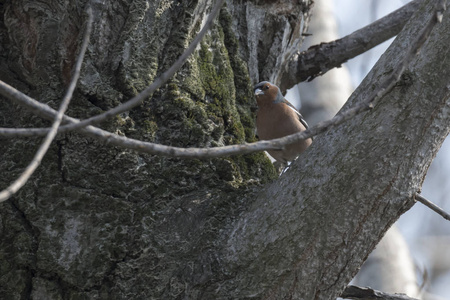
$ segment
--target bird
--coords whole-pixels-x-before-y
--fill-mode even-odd
[[[257,102],[256,131],[260,140],[269,140],[279,138],[306,130],[309,127],[303,117],[291,103],[285,99],[280,90],[277,86],[267,81],[262,81],[254,86],[254,94]],[[286,146],[280,150],[266,150],[278,162],[285,164],[296,159],[296,157],[307,149],[312,144],[312,138],[305,139]]]

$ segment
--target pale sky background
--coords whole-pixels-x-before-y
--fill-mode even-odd
[[[450,300],[450,223],[418,202],[412,209],[403,215],[397,223],[400,230],[409,244],[411,253],[419,269],[426,269],[429,277],[432,281],[431,285],[426,287],[427,291]],[[382,17],[410,1],[392,0],[333,0],[334,10],[337,20],[340,38]],[[425,197],[450,213],[450,201],[446,198],[450,198],[450,142],[447,138],[429,170],[423,186],[422,193]],[[366,53],[349,61],[347,65],[350,71],[353,84],[358,85],[392,41],[392,39]],[[447,269],[440,272],[434,271],[433,265],[442,266]]]

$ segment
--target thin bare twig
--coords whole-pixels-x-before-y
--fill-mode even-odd
[[[111,145],[132,149],[140,152],[164,156],[184,158],[211,158],[250,153],[260,151],[272,149],[281,149],[286,145],[291,144],[297,141],[309,138],[324,132],[352,118],[358,114],[371,109],[377,101],[389,92],[396,84],[406,68],[415,56],[428,37],[435,24],[439,22],[439,17],[445,9],[446,0],[441,0],[435,10],[435,14],[411,43],[399,65],[394,70],[391,75],[379,84],[377,88],[367,99],[339,114],[329,120],[322,122],[311,128],[305,131],[281,138],[267,141],[263,141],[241,145],[233,145],[221,147],[209,148],[186,148],[166,146],[137,140],[119,136],[92,126],[80,129],[83,133]],[[53,117],[55,112],[52,108],[35,100],[20,92],[5,83],[0,82],[0,93],[12,100],[29,108],[39,115],[46,118]],[[79,122],[79,120],[66,116],[63,120],[73,123]]]
[[[42,136],[48,134],[51,129],[52,128],[0,128],[0,137],[8,138],[25,137],[33,137]]]
[[[340,39],[330,42],[312,46],[305,51],[299,54],[297,58],[290,62],[288,67],[282,77],[280,88],[282,92],[305,80],[311,80],[324,74],[335,67],[339,67],[348,60],[357,56],[393,37],[399,33],[406,23],[423,2],[423,0],[415,0],[405,5],[397,10],[378,20]]]
[[[7,188],[0,192],[0,203],[8,199],[24,185],[40,164],[49,147],[56,135],[59,126],[67,109],[78,81],[83,60],[88,45],[92,27],[93,17],[92,11],[89,7],[87,12],[88,16],[88,20],[79,56],[78,56],[75,67],[74,74],[67,91],[60,105],[60,106],[50,130],[36,153],[33,159],[21,175]]]
[[[404,294],[391,294],[379,291],[369,288],[364,288],[356,286],[350,285],[345,288],[344,292],[343,292],[340,297],[348,299],[365,300],[378,300],[382,299],[387,300],[418,300],[418,299],[410,297]]]
[[[392,37],[398,34],[410,17],[424,0],[415,0],[388,15],[357,31],[341,39],[328,43],[312,46],[306,51],[302,52],[293,66],[287,71],[290,75],[297,74],[293,77],[288,76],[281,81],[280,88],[283,91],[304,80],[318,76],[323,74],[335,67],[339,67],[344,62],[366,51]],[[182,65],[195,48],[212,23],[212,19],[215,15],[222,4],[218,2],[212,12],[207,22],[202,30],[194,40],[190,46],[168,71],[164,73],[151,85],[138,95],[133,98],[129,101],[119,106],[100,115],[75,123],[62,126],[58,129],[58,133],[66,132],[71,130],[78,129],[87,125],[97,123],[115,114],[128,110],[137,105],[138,105],[156,89],[163,85]],[[29,137],[47,134],[50,128],[16,129],[4,128],[0,128],[0,136],[5,137]],[[295,70],[291,69],[295,66]]]
[[[423,204],[432,210],[440,215],[445,219],[449,221],[450,221],[450,215],[441,208],[435,204],[428,200],[420,194],[418,193],[415,194],[415,199]]]

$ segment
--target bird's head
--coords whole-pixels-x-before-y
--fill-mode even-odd
[[[254,86],[254,93],[258,103],[258,105],[264,104],[277,103],[281,102],[285,99],[284,98],[279,88],[275,85],[267,81],[263,81]]]

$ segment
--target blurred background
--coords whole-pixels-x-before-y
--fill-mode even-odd
[[[450,223],[418,202],[411,210],[405,213],[377,247],[354,280],[357,285],[366,286],[392,293],[404,293],[420,299],[450,299]],[[335,69],[308,83],[302,83],[287,92],[286,98],[300,108],[308,123],[313,125],[319,121],[333,117],[350,95],[363,79],[393,40],[392,39],[349,61],[341,68]],[[303,46],[305,50],[312,45],[335,40],[367,25],[408,3],[410,1],[392,0],[315,0],[314,14],[308,31],[312,36],[307,37]],[[450,193],[450,142],[447,138],[429,170],[422,189],[422,195],[448,212],[450,212],[450,203],[447,198]]]

